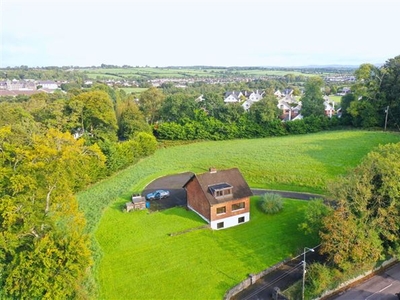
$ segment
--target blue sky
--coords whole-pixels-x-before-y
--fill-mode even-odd
[[[400,40],[398,36],[398,0],[262,0],[173,0],[68,0],[0,0],[0,67],[27,65],[31,67],[54,66],[98,66],[103,63],[107,64],[141,66],[184,66],[201,65],[224,66],[293,66],[339,64],[383,63],[388,59],[400,55]]]

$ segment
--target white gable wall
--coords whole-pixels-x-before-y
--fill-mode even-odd
[[[213,221],[210,223],[210,227],[213,229],[223,229],[231,227],[245,223],[249,221],[250,219],[250,214],[249,212],[238,215],[232,216],[226,218]],[[218,223],[220,223],[223,222],[224,224],[223,228],[218,228]],[[240,223],[239,222],[239,218],[242,218],[240,217],[244,217],[244,222]]]

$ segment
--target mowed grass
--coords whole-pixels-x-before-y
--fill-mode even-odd
[[[106,210],[96,236],[104,252],[99,268],[100,295],[102,299],[221,299],[226,291],[246,278],[249,273],[256,273],[284,259],[299,254],[304,246],[315,246],[319,241],[314,237],[306,236],[296,228],[303,219],[303,212],[307,202],[285,199],[283,211],[276,215],[266,215],[259,210],[257,204],[259,197],[253,197],[251,204],[251,221],[236,227],[218,231],[207,229],[200,229],[174,236],[169,235],[191,228],[196,228],[206,223],[195,214],[180,207],[154,213],[143,211],[131,213],[124,213],[114,207]]]

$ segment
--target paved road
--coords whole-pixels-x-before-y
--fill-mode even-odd
[[[280,267],[264,276],[242,291],[231,298],[233,300],[257,300],[274,299],[274,290],[276,287],[283,291],[295,283],[302,279],[303,273],[303,253],[285,263]],[[306,252],[306,260],[307,264],[317,261],[324,261],[324,257],[318,254],[317,246],[314,253],[310,251]],[[285,299],[280,297],[277,299]]]
[[[398,263],[393,266],[387,269],[383,272],[374,276],[360,284],[352,287],[348,289],[340,294],[332,297],[325,298],[331,300],[350,300],[348,299],[357,300],[396,300],[400,299],[395,294],[400,292],[400,263]]]

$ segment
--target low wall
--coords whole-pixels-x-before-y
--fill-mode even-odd
[[[228,300],[230,299],[237,294],[256,282],[259,279],[280,267],[292,259],[290,258],[291,259],[286,259],[273,266],[262,271],[256,274],[249,274],[248,278],[243,281],[226,292],[224,296],[224,300]]]
[[[385,268],[398,261],[398,259],[396,258],[392,258],[388,260],[383,262],[380,266],[364,273],[356,277],[341,284],[335,289],[327,291],[326,291],[319,297],[314,299],[316,300],[323,299],[330,296],[335,294],[349,285],[361,280],[368,276]]]

